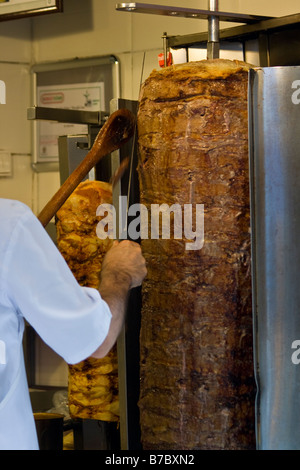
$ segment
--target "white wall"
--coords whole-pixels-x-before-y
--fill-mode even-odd
[[[6,104],[0,104],[0,149],[6,150],[11,154],[12,166],[12,175],[8,177],[0,177],[0,197],[15,198],[19,199],[31,206],[32,202],[32,175],[30,167],[31,149],[30,132],[30,128],[26,118],[26,110],[29,103],[29,67],[31,59],[31,25],[30,20],[26,19],[18,22],[6,22],[0,23],[0,79],[4,81],[6,85]]]

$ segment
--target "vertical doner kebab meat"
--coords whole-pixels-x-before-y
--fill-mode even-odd
[[[148,275],[143,285],[143,304],[140,336],[141,370],[140,413],[143,449],[255,449],[254,416],[255,386],[253,373],[249,197],[247,91],[249,66],[243,62],[216,59],[172,66],[153,72],[143,85],[140,97],[138,120],[139,152],[139,172],[141,201],[151,212],[151,204],[196,204],[204,204],[204,246],[197,250],[186,250],[185,240],[142,239],[142,249],[147,262]]]
[[[96,236],[96,227],[100,219],[96,216],[97,208],[102,203],[112,203],[112,188],[110,184],[98,181],[86,181],[79,184],[78,186],[57,213],[57,241],[58,247],[80,285],[87,287],[98,288],[100,272],[103,258],[112,243],[111,239],[107,238],[103,240]],[[69,365],[69,381],[68,388],[69,408],[71,417],[75,418],[94,419],[108,422],[119,421],[118,366],[116,347],[115,347],[102,359],[89,358],[75,365]]]

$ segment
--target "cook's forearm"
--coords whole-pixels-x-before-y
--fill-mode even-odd
[[[107,354],[115,343],[121,331],[124,321],[129,290],[131,281],[130,277],[122,275],[114,275],[101,280],[99,288],[99,291],[102,298],[108,305],[111,311],[112,317],[107,337],[104,341],[91,357],[102,358]]]

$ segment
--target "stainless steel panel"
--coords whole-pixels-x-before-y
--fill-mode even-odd
[[[262,450],[300,450],[300,367],[296,341],[300,340],[300,284],[299,280],[300,256],[300,104],[298,104],[300,71],[300,67],[270,67],[250,71],[249,97],[251,204],[253,275],[253,302],[255,337],[255,365],[258,388],[257,401],[257,447]]]

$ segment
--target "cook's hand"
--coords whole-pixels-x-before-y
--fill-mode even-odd
[[[134,242],[127,240],[119,242],[115,240],[111,248],[106,254],[102,264],[101,275],[101,279],[110,278],[116,282],[126,279],[129,284],[129,288],[140,286],[147,273],[146,264],[145,260],[142,254],[140,245]]]
[[[142,255],[140,246],[134,242],[126,240],[119,242],[114,242],[112,247],[106,254],[103,260],[100,278],[99,291],[102,298],[109,306],[112,316],[108,333],[105,339],[102,343],[92,355],[94,358],[101,358],[105,357],[115,343],[119,335],[123,325],[126,312],[126,307],[129,289],[139,286],[142,282],[147,273],[145,260]]]

